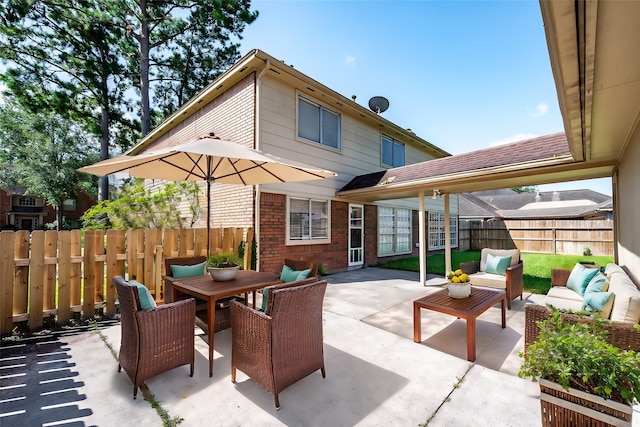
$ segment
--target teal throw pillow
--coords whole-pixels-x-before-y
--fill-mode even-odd
[[[510,256],[501,257],[492,255],[493,254],[487,254],[487,257],[485,267],[485,272],[494,274],[505,275],[505,270],[510,266],[512,257]]]
[[[307,278],[311,271],[310,269],[299,271],[294,270],[285,264],[281,272],[280,280],[286,283]]]
[[[598,269],[587,268],[582,265],[577,263],[574,267],[568,278],[566,286],[567,288],[572,290],[579,294],[580,296],[584,296],[587,287],[592,278],[598,273]]]
[[[262,301],[261,308],[258,310],[264,312],[266,311],[268,296],[271,286],[269,286],[263,289],[262,297]]]
[[[611,292],[593,292],[585,294],[583,302],[582,310],[592,311],[602,311],[609,299],[614,294]]]
[[[147,287],[141,283],[135,280],[129,280],[129,284],[136,286],[138,290],[139,298],[142,309],[147,309],[157,307],[156,303]]]
[[[602,273],[598,271],[589,282],[585,290],[585,295],[590,293],[597,292],[602,292],[606,281],[606,277]]]
[[[205,271],[206,261],[199,264],[191,265],[171,265],[172,277],[176,279],[192,277],[205,275]]]

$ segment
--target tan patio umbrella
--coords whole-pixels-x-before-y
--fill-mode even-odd
[[[125,155],[103,161],[78,169],[79,171],[101,176],[126,171],[130,176],[151,179],[159,179],[172,181],[203,180],[207,182],[207,249],[209,244],[210,214],[210,183],[248,185],[303,181],[337,176],[334,172],[318,169],[311,166],[284,159],[241,145],[214,137],[201,137],[192,141],[176,146],[135,155]]]

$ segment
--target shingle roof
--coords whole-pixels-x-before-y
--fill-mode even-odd
[[[547,159],[570,154],[566,137],[563,132],[549,135],[461,154],[432,160],[355,177],[339,191],[345,191],[372,187],[387,183],[400,183],[458,173]]]
[[[458,195],[459,217],[462,218],[492,218],[499,217],[499,215],[496,208],[479,197],[478,197],[472,193],[463,193]]]

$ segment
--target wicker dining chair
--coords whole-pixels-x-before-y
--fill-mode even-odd
[[[232,342],[231,365],[231,381],[236,383],[236,370],[239,369],[274,395],[276,409],[280,409],[279,393],[299,380],[318,370],[325,376],[323,347],[322,310],[323,300],[327,284],[325,280],[300,285],[293,282],[274,286],[269,291],[267,308],[264,313],[235,301],[231,303]]]
[[[141,309],[137,287],[128,283],[120,276],[116,276],[112,279],[116,287],[120,306],[121,338],[121,344],[118,360],[118,373],[124,368],[134,386],[133,397],[136,398],[138,389],[144,381],[158,374],[183,365],[190,364],[190,376],[194,375],[194,337],[195,303],[193,299],[183,300],[149,309]]]

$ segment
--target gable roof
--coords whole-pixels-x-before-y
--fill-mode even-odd
[[[193,121],[204,106],[210,103],[230,89],[237,83],[252,73],[257,73],[256,81],[265,73],[296,88],[301,93],[319,99],[341,112],[348,112],[362,121],[370,123],[377,128],[392,135],[401,136],[403,141],[420,147],[436,158],[449,156],[450,153],[418,136],[413,131],[404,128],[388,120],[381,115],[359,104],[355,100],[344,96],[308,76],[282,61],[258,49],[254,49],[249,52],[218,77],[201,91],[185,103],[159,125],[153,129],[137,144],[125,154],[138,154],[142,152],[165,134],[183,122],[189,120]]]

